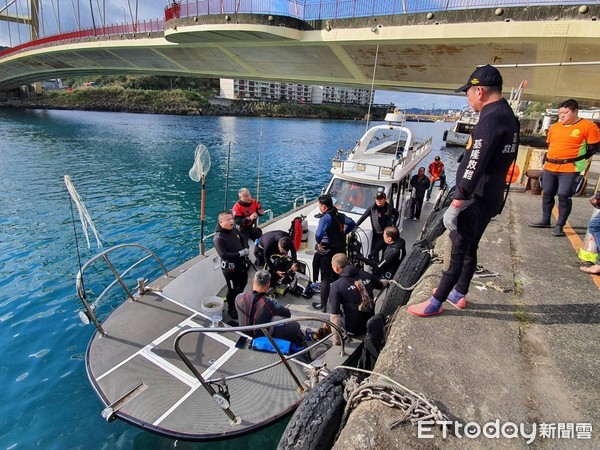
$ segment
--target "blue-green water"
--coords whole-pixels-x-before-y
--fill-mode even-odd
[[[224,207],[225,181],[228,146],[231,141],[230,179],[227,208],[237,199],[237,190],[245,185],[256,193],[260,153],[260,201],[277,215],[289,209],[294,198],[303,194],[314,199],[329,179],[329,161],[339,148],[349,149],[365,130],[362,122],[220,117],[194,117],[63,111],[22,111],[0,110],[0,328],[0,383],[4,395],[0,406],[0,448],[113,449],[195,448],[202,449],[275,448],[285,423],[242,439],[222,443],[190,444],[159,437],[117,421],[109,424],[100,417],[102,405],[86,379],[84,357],[87,344],[94,331],[92,325],[83,326],[77,316],[80,306],[73,287],[78,266],[69,199],[62,177],[69,174],[85,202],[106,247],[123,242],[139,242],[157,252],[169,269],[198,253],[200,229],[200,185],[188,178],[196,145],[204,144],[211,152],[212,164],[206,183],[207,196],[205,234],[213,232],[216,214]],[[441,135],[452,123],[416,123],[410,125],[420,135],[434,136],[434,147],[445,161],[456,151],[442,148]],[[81,234],[79,240],[84,263],[98,250],[81,248]]]

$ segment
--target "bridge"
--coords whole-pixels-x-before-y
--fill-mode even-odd
[[[188,0],[165,8],[165,18],[114,25],[98,25],[69,32],[40,37],[33,33],[35,39],[0,52],[0,91],[43,79],[94,74],[145,74],[245,79],[362,87],[391,90],[448,94],[464,82],[475,66],[489,63],[501,69],[507,91],[528,80],[522,99],[553,102],[572,97],[589,106],[600,106],[600,20],[600,0],[586,5],[564,0],[559,2],[514,1],[506,2],[457,0],[412,2],[387,0],[276,1],[238,0],[234,1]],[[408,9],[407,3],[417,5]]]

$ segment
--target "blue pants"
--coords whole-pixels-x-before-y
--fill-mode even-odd
[[[591,219],[588,225],[588,229],[590,233],[593,237],[596,243],[596,245],[600,250],[600,212],[599,212]],[[600,264],[600,260],[599,259],[598,264]]]

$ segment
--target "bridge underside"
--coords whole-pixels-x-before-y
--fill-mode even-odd
[[[584,12],[578,7],[553,6],[503,9],[502,14],[493,9],[444,12],[432,15],[420,14],[305,22],[285,17],[249,15],[215,16],[179,19],[167,23],[168,28],[162,33],[98,37],[33,49],[0,59],[0,90],[43,79],[90,74],[156,74],[281,81],[315,84],[369,87],[375,70],[375,87],[379,89],[449,94],[464,82],[475,66],[488,63],[499,67],[504,77],[506,92],[527,80],[524,99],[554,101],[572,97],[589,106],[600,105],[600,20],[600,6],[593,6]]]

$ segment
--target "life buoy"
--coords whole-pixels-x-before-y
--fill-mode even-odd
[[[506,183],[510,183],[511,184],[517,181],[520,175],[520,171],[519,166],[515,163],[517,162],[513,162],[509,168],[507,172],[506,179]]]
[[[293,231],[292,236],[294,247],[297,252],[300,248],[300,247],[302,239],[302,218],[300,217],[296,217],[293,221],[292,227]]]

